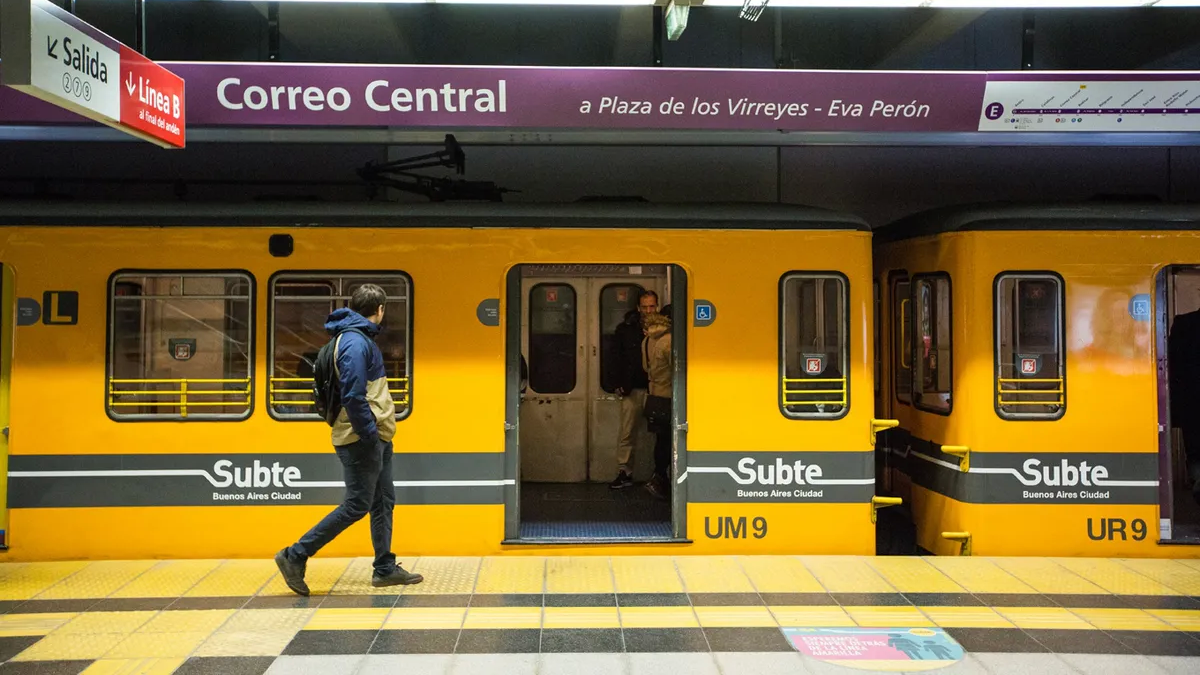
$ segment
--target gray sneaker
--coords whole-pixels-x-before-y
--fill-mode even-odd
[[[379,575],[376,573],[372,575],[371,585],[374,587],[382,587],[398,585],[409,585],[421,583],[423,580],[423,575],[407,572],[401,566],[397,565],[394,570],[385,575]]]
[[[309,596],[310,591],[304,579],[306,568],[306,563],[298,563],[288,559],[285,548],[276,554],[274,559],[288,588],[301,596]]]

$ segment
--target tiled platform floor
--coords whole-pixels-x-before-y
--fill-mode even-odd
[[[935,673],[1200,673],[1200,560],[1171,560],[803,556],[795,557],[516,557],[403,559],[402,563],[426,576],[424,584],[400,589],[373,589],[368,559],[313,559],[309,564],[310,599],[291,595],[269,560],[110,561],[0,564],[0,673],[196,674],[327,673],[745,673],[750,674],[856,672],[798,654],[784,637],[780,627],[942,627],[969,652],[963,661]]]

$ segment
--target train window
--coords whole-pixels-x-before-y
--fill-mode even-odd
[[[915,405],[923,409],[940,413],[949,413],[952,407],[953,366],[952,360],[951,287],[948,275],[941,273],[932,275],[916,275],[912,283],[914,310],[914,330],[916,338],[912,357],[914,385],[912,391]]]
[[[1012,420],[1036,420],[1057,419],[1065,413],[1065,387],[1063,306],[1064,302],[1063,285],[1059,276],[1045,273],[1001,273],[995,283],[996,411],[1001,418]]]
[[[411,407],[411,364],[408,356],[411,346],[411,283],[406,275],[397,272],[365,273],[306,272],[302,273],[278,273],[271,281],[269,392],[270,414],[277,419],[313,420],[321,418],[314,411],[312,398],[313,368],[318,351],[330,338],[324,327],[330,313],[347,305],[355,290],[363,284],[372,283],[381,286],[388,298],[383,322],[375,340],[381,351],[397,418],[405,418]]]
[[[893,320],[894,382],[895,394],[898,401],[905,404],[911,404],[912,380],[912,305],[910,295],[910,283],[906,277],[900,277],[893,280]]]
[[[781,411],[789,418],[837,418],[845,415],[848,409],[848,377],[847,373],[849,320],[847,294],[848,282],[843,275],[825,273],[792,273],[784,276],[781,288]]]
[[[529,362],[529,389],[540,394],[563,394],[575,390],[577,376],[576,346],[577,342],[577,317],[576,294],[574,288],[567,284],[538,284],[530,289]]]
[[[232,420],[248,418],[252,409],[252,373],[253,279],[247,272],[149,272],[116,272],[109,283],[110,323],[106,407],[111,418],[124,421],[205,420]]]
[[[637,313],[640,294],[644,290],[642,286],[635,284],[609,284],[602,289],[600,300],[600,330],[601,348],[599,357],[600,363],[601,387],[607,393],[616,393],[616,383],[620,381],[620,373],[616,370],[620,362],[617,352],[618,348],[615,331],[624,322],[626,314],[632,311]]]

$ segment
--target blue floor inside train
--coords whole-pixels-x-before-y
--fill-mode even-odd
[[[666,539],[672,536],[670,503],[655,499],[639,484],[620,490],[610,490],[606,484],[521,483],[521,539]]]

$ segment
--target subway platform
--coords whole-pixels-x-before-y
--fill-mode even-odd
[[[482,558],[403,558],[403,565],[426,576],[420,586],[372,589],[368,558],[310,559],[307,578],[313,594],[306,599],[288,592],[271,560],[87,561],[0,564],[0,674],[205,675],[434,673],[726,675],[929,671],[947,673],[1089,673],[1200,673],[1200,560],[941,557],[766,556],[559,557],[509,556]]]

